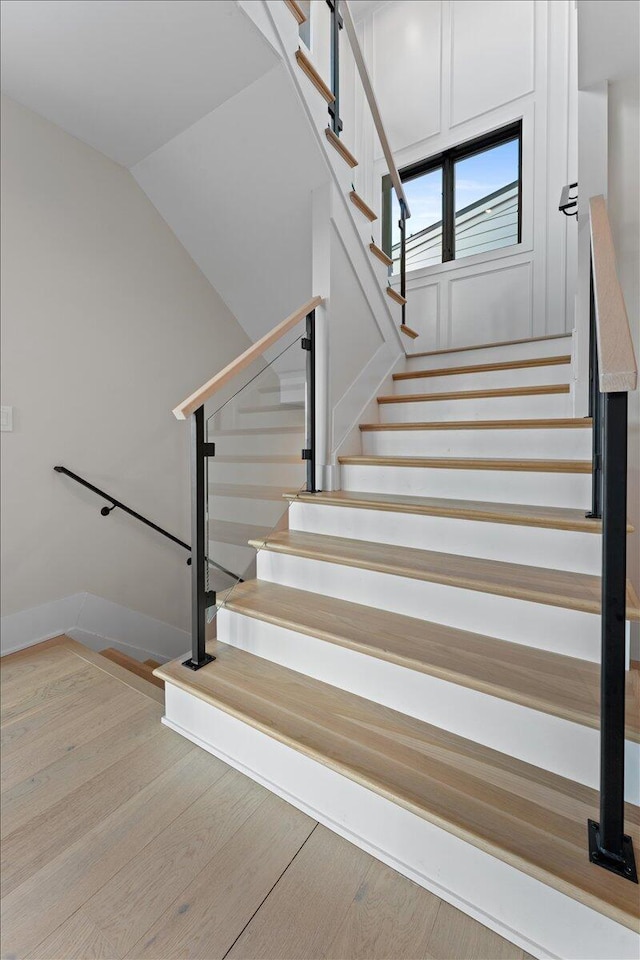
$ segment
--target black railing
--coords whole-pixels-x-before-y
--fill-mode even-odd
[[[142,523],[189,552],[191,552],[191,546],[112,496],[75,473],[60,465],[56,465],[53,470],[67,476],[75,482],[83,486],[111,504],[111,507],[103,506],[100,511],[102,516],[107,517],[117,508]],[[217,568],[224,574],[237,580],[242,580],[238,576],[206,556],[206,563]],[[193,557],[189,557],[186,562],[191,565]]]
[[[192,644],[191,657],[183,662],[184,666],[196,671],[216,659],[206,651],[206,610],[216,604],[216,591],[207,589],[206,529],[206,504],[208,494],[206,472],[206,460],[215,457],[215,445],[205,441],[205,428],[204,405],[200,405],[190,416],[191,428],[190,453],[191,483],[191,518],[193,551],[191,599],[192,617]],[[306,431],[305,447],[301,452],[301,458],[307,465],[307,490],[316,491],[316,459],[315,393],[316,389],[315,354],[315,309],[306,315],[306,335],[301,340],[301,347],[307,351],[305,401]],[[230,574],[234,580],[241,582],[242,578]],[[213,563],[220,569],[227,573],[220,565]]]
[[[591,862],[637,883],[638,879],[631,837],[624,833],[625,735],[625,692],[626,670],[625,632],[626,612],[627,464],[627,392],[600,392],[597,326],[598,318],[594,278],[595,272],[593,246],[591,256],[590,339],[590,413],[593,419],[592,490],[592,510],[587,516],[602,519],[601,633],[600,730],[600,799],[599,822],[588,820],[589,857]]]
[[[569,217],[573,216],[578,217],[578,196],[571,196],[571,191],[578,189],[578,183],[575,182],[564,186],[561,192],[561,197],[558,209],[566,216]]]
[[[326,0],[331,12],[331,88],[334,99],[328,106],[333,131],[338,137],[343,128],[340,116],[340,32],[343,27],[343,20],[339,10],[339,0]]]
[[[330,118],[330,126],[338,137],[344,128],[340,115],[340,33],[344,26],[344,22],[340,9],[339,0],[325,0],[331,12],[331,90],[334,100],[327,105]],[[406,221],[411,216],[400,187],[398,198],[400,206],[400,216],[399,223],[401,256],[400,257],[400,295],[406,300]],[[402,303],[401,325],[406,327],[406,304]],[[381,125],[381,120],[376,105],[377,120]],[[391,255],[391,242],[388,247],[387,254]],[[347,7],[346,16],[350,19]]]

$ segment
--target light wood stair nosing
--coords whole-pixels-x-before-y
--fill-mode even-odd
[[[456,457],[412,457],[353,455],[338,457],[338,462],[343,465],[376,466],[435,469],[466,469],[471,470],[524,472],[569,473],[589,474],[593,471],[591,461],[582,460],[536,459],[520,459]]]
[[[368,789],[451,834],[636,931],[638,908],[627,881],[613,877],[604,884],[599,873],[585,868],[582,851],[573,838],[572,827],[578,816],[575,809],[565,828],[566,815],[559,815],[558,803],[580,804],[596,816],[597,792],[414,719],[282,667],[261,660],[259,669],[250,665],[259,658],[216,641],[207,648],[217,659],[217,669],[206,668],[188,676],[177,660],[157,672],[162,679]],[[394,730],[394,754],[384,765],[380,762],[382,746],[389,741]],[[561,868],[554,873],[550,851],[559,849],[565,848]],[[454,767],[453,758],[459,755],[468,765],[472,755],[475,774]],[[546,809],[539,798],[554,791],[555,810]],[[533,784],[537,802],[522,796],[524,782]],[[633,831],[637,835],[638,810],[627,803],[627,823],[633,810]],[[279,696],[284,696],[284,706],[278,701],[278,714],[273,720],[268,706]],[[531,835],[529,843],[520,844],[521,828],[525,823]],[[545,815],[546,829],[536,828],[531,819]],[[334,706],[329,712],[316,708],[317,700]],[[423,745],[420,754],[410,745],[418,740]],[[558,830],[567,830],[566,841],[556,835]],[[294,716],[296,733],[288,729]],[[233,669],[235,660],[247,667]],[[431,755],[425,765],[424,754],[429,750]],[[327,733],[328,717],[334,727]],[[497,782],[486,778],[492,771]],[[373,747],[364,740],[374,738]]]
[[[601,610],[599,577],[569,571],[534,567],[518,564],[406,547],[397,548],[388,544],[367,542],[335,537],[287,531],[274,534],[265,540],[249,542],[257,550],[263,550],[402,577],[498,596],[599,615]],[[640,621],[640,601],[628,579],[626,619]],[[514,578],[516,573],[521,578],[518,583]],[[539,587],[532,586],[537,578]]]
[[[327,596],[322,597],[322,615],[316,624],[308,622],[309,614],[318,603],[318,595],[307,591],[260,581],[254,581],[230,590],[219,596],[219,606],[238,614],[325,641],[418,672],[584,726],[599,730],[600,716],[596,700],[599,682],[599,666],[563,655],[442,625],[387,611],[375,611],[375,617],[385,622],[381,630],[376,623],[364,628],[373,613],[368,606]],[[581,684],[587,679],[592,686],[586,691],[582,707],[566,705],[566,696],[555,701],[545,692],[533,692],[530,679],[521,691],[516,689],[512,679],[518,669],[525,673],[531,669],[535,661],[535,677],[547,670],[553,679],[561,668],[570,677],[579,676]],[[498,673],[503,669],[505,676],[500,681],[462,670],[460,665],[466,662],[462,648],[455,646],[448,665],[432,663],[426,656],[430,647],[434,650],[450,648],[447,637],[454,643],[471,645],[471,656],[484,667],[494,659]],[[290,606],[301,612],[298,616],[286,613],[285,600],[279,600],[277,612],[261,608],[259,592],[266,588],[280,598],[287,598]],[[401,638],[401,645],[411,635],[422,634],[419,656],[392,649],[396,637]],[[624,739],[640,743],[640,722],[633,726],[627,721]],[[345,636],[348,629],[363,637]],[[329,614],[332,606],[336,612],[332,621]],[[348,618],[360,628],[354,631]],[[438,639],[432,640],[427,636],[431,631]],[[258,599],[250,596],[258,590]],[[249,599],[243,595],[248,589]]]
[[[418,338],[419,333],[410,328],[406,323],[402,323],[400,327],[400,331],[406,336],[413,340]]]
[[[317,505],[413,514],[494,523],[597,534],[602,533],[602,521],[587,517],[585,512],[569,508],[553,507],[541,508],[535,506],[474,501],[447,500],[443,498],[415,497],[406,499],[399,495],[385,494],[371,494],[366,492],[342,491],[310,493],[304,492],[284,494],[285,499]],[[627,532],[634,532],[634,527],[628,523]]]
[[[295,0],[285,0],[285,3],[296,20],[299,25],[301,25],[306,22],[307,18],[303,11],[299,5]]]
[[[359,195],[355,189],[352,189],[349,193],[349,197],[354,206],[371,222],[377,221],[377,215],[372,209]]]
[[[335,101],[335,97],[313,64],[303,51],[298,49],[295,54],[296,60],[301,70],[308,78],[327,103],[330,104]]]
[[[330,127],[325,127],[325,136],[329,142],[348,165],[352,168],[358,167],[358,162],[354,156],[342,142],[336,134]]]
[[[404,297],[391,286],[386,286],[386,292],[390,299],[391,299],[399,305],[403,306],[407,303],[407,299]]]
[[[391,376],[394,381],[400,381],[416,379],[440,377],[452,375],[475,374],[480,373],[522,369],[549,366],[566,365],[571,363],[571,355],[560,355],[547,357],[489,363],[452,367],[436,368],[396,373]]]
[[[477,350],[539,342],[558,339],[571,339],[572,333],[565,333],[563,334],[549,335],[512,340],[491,342],[465,346],[444,348],[436,350],[420,352],[408,355],[411,358],[415,358],[465,352]]]
[[[377,400],[378,404],[421,402],[430,402],[446,400],[457,400],[491,398],[498,398],[514,396],[526,396],[556,394],[570,394],[570,384],[557,384],[535,385],[523,387],[493,388],[425,394],[389,395],[378,396]]]
[[[393,261],[373,240],[369,244],[369,248],[372,254],[385,265],[389,267],[393,265]]]
[[[579,429],[592,427],[592,420],[589,416],[585,418],[547,418],[512,420],[436,421],[385,423],[368,423],[360,424],[359,428],[361,432],[382,431],[454,430],[472,429],[477,430],[486,429],[490,430],[521,429]]]

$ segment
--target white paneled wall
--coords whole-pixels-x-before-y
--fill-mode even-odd
[[[408,274],[409,303],[407,321],[420,334],[419,349],[424,350],[563,332],[573,327],[576,225],[557,211],[560,188],[575,177],[575,12],[572,0],[482,0],[397,0],[354,10],[363,47],[387,132],[400,168],[517,120],[523,120],[523,200],[522,243],[450,263],[413,271]],[[386,166],[343,35],[341,78],[341,115],[344,122],[343,140],[361,160],[354,172],[355,187],[379,214],[381,210],[381,182]],[[317,57],[327,70],[326,47],[318,39]],[[380,239],[381,219],[374,226],[375,238]]]

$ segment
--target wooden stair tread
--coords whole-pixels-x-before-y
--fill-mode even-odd
[[[370,423],[360,424],[359,429],[364,432],[371,431],[403,431],[425,430],[506,429],[576,429],[592,427],[592,418],[543,418],[512,420],[443,421],[414,422],[394,423]]]
[[[387,255],[376,243],[372,241],[369,245],[369,248],[372,254],[378,259],[386,266],[392,266],[393,262],[392,258]]]
[[[570,384],[537,385],[521,387],[497,388],[459,391],[425,394],[393,395],[378,396],[377,400],[378,404],[389,403],[402,403],[431,401],[475,399],[497,397],[506,397],[553,394],[565,394],[570,392]]]
[[[99,652],[100,654],[109,660],[125,668],[139,677],[160,688],[164,687],[163,681],[154,676],[153,671],[154,668],[127,655],[114,648],[108,648]]]
[[[378,658],[590,727],[599,728],[600,671],[596,664],[447,626],[261,580],[250,580],[231,589],[222,603],[229,610],[333,643]],[[626,738],[640,743],[640,673],[629,671],[628,677]]]
[[[148,659],[144,661],[142,662],[153,670],[161,666],[161,662],[157,661],[153,659]]]
[[[590,864],[585,852],[586,817],[597,818],[598,796],[596,791],[341,690],[215,641],[207,647],[217,660],[194,674],[175,661],[158,669],[158,676],[379,794],[479,848],[627,926],[635,928],[639,909],[636,885]],[[640,844],[639,808],[627,805],[626,824]]]
[[[351,201],[364,216],[371,222],[375,221],[377,219],[377,215],[353,188],[349,193],[349,197]]]
[[[292,13],[299,25],[305,23],[307,18],[302,9],[296,1],[297,0],[285,0],[285,2],[291,13]]]
[[[408,355],[411,357],[423,357],[470,351],[506,346],[560,339],[570,339],[572,335],[568,333],[563,334],[547,335],[543,336],[526,338],[514,340],[490,342],[466,346],[453,347],[421,352]]]
[[[580,573],[525,565],[386,544],[313,534],[290,530],[273,533],[266,541],[254,541],[251,545],[257,548],[365,569],[507,597],[596,614],[600,613],[601,577]],[[627,618],[640,621],[640,603],[629,581],[627,587]]]
[[[308,57],[304,54],[302,50],[298,49],[295,54],[296,61],[301,69],[328,104],[333,103],[335,98],[332,92]]]
[[[569,364],[571,360],[571,355],[560,355],[556,356],[471,365],[430,369],[405,372],[393,374],[393,380],[397,381],[464,374],[471,374],[495,371],[510,370]]]
[[[325,134],[329,142],[336,150],[342,158],[351,168],[355,168],[358,164],[357,160],[331,128],[327,127],[325,130]]]
[[[359,455],[338,457],[338,462],[344,465],[414,467],[450,469],[492,470],[527,472],[577,473],[586,474],[591,473],[592,467],[591,461],[550,459],[515,459],[493,458],[416,457]]]
[[[415,339],[419,337],[419,333],[415,331],[411,328],[405,323],[400,325],[400,330],[403,334],[411,339]]]
[[[387,295],[395,302],[400,305],[404,306],[407,302],[406,298],[404,297],[391,286],[387,286],[386,291]]]
[[[602,521],[587,518],[584,510],[574,508],[492,502],[351,491],[341,491],[310,493],[304,491],[300,493],[284,493],[286,499],[318,504],[445,517],[574,531],[600,534],[602,530]],[[627,525],[628,532],[633,532],[633,526]]]

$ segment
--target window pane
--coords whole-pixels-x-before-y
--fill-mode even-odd
[[[439,168],[428,173],[404,182],[403,186],[411,214],[407,222],[406,266],[408,271],[417,269],[442,262],[442,169]],[[393,273],[397,275],[400,271],[400,234],[398,224],[401,211],[394,191],[392,189],[392,241]]]
[[[519,141],[515,139],[456,162],[454,166],[455,253],[457,259],[518,243],[519,163]]]

